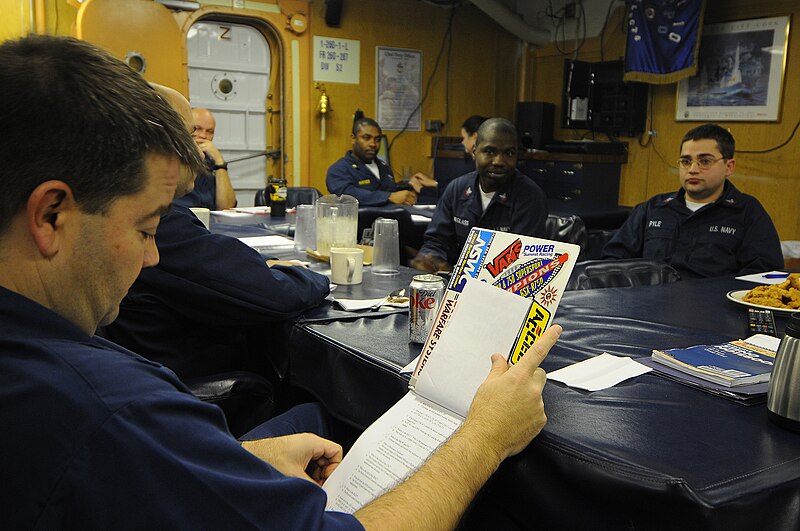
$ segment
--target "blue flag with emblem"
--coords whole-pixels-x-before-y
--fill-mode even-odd
[[[627,42],[626,47],[624,80],[660,84],[672,83],[695,74],[697,70],[697,59],[705,0],[629,0],[627,10]]]

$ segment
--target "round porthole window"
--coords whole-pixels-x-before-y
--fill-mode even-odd
[[[212,79],[212,91],[215,96],[223,100],[228,100],[235,96],[237,92],[236,87],[236,79],[231,77],[228,73],[218,73]]]
[[[146,63],[145,59],[141,53],[134,51],[130,51],[132,52],[128,52],[125,58],[125,63],[136,72],[140,74],[144,74],[146,67]]]

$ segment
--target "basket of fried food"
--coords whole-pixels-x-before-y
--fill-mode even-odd
[[[779,284],[759,286],[753,289],[744,296],[742,300],[754,304],[786,309],[800,309],[800,273],[793,273],[784,281]]]

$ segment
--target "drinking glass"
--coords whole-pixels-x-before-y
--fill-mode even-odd
[[[372,265],[372,273],[379,275],[394,275],[399,273],[400,260],[399,255],[399,234],[398,221],[394,219],[377,218],[374,224],[374,241]]]

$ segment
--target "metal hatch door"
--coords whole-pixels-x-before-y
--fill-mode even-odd
[[[266,151],[268,143],[266,120],[266,102],[271,72],[269,45],[263,35],[252,26],[204,21],[193,24],[187,34],[189,97],[192,108],[207,108],[214,114],[216,121],[214,143],[227,161]],[[255,191],[265,186],[267,171],[267,162],[264,155],[229,164],[228,171],[240,206],[252,206]]]

